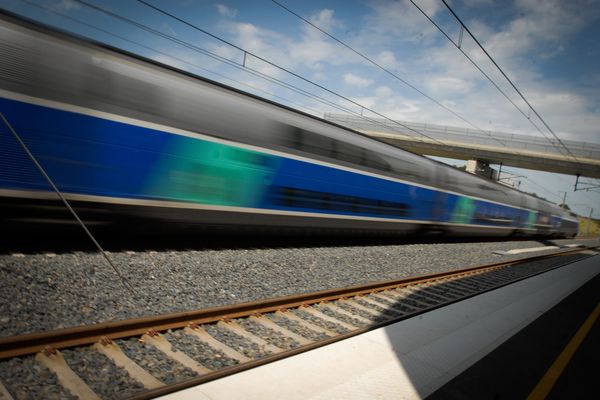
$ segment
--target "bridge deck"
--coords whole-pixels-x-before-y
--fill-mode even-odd
[[[471,129],[451,127],[429,124],[422,124],[397,121],[408,128],[394,124],[389,121],[374,119],[368,121],[358,117],[334,114],[326,114],[324,119],[346,126],[393,145],[415,153],[458,159],[478,159],[493,164],[503,163],[503,165],[537,170],[596,178],[600,178],[600,145],[591,143],[562,140],[575,157],[576,160],[564,151],[552,145],[544,138],[495,132],[478,131]],[[429,139],[413,132],[409,128],[422,132],[431,138]]]

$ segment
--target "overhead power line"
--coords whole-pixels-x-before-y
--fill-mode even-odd
[[[377,120],[363,116],[357,112],[303,89],[251,68],[246,64],[242,65],[195,45],[159,31],[120,15],[81,0],[73,0],[94,10],[105,14],[143,30],[183,46],[189,49],[200,53],[214,59],[268,81],[327,105],[345,113],[352,114],[374,123],[390,127]],[[180,61],[182,61],[189,65],[197,66],[179,58],[126,39],[120,38],[130,42]],[[443,143],[403,124],[396,122],[395,123],[420,135],[431,139],[443,145]],[[328,92],[346,100],[350,100],[332,91]],[[353,103],[366,110],[373,111],[357,103]],[[254,57],[254,54],[241,50]],[[214,73],[203,68],[199,67],[203,70]],[[216,74],[224,77],[222,74]],[[279,68],[274,64],[270,64]],[[313,82],[305,79],[308,82]],[[314,85],[320,86],[314,83]],[[22,1],[28,2],[27,0]]]
[[[562,150],[563,149],[578,162],[577,158],[571,152],[549,127],[539,115],[507,76],[500,70],[530,108],[546,126],[551,132],[562,146],[557,146],[537,124],[526,114],[521,109],[493,80],[471,57],[462,50],[463,29],[461,29],[460,41],[458,44],[431,18],[412,0],[410,0],[413,5],[452,43],[458,48],[461,52],[488,80],[535,128],[561,154],[564,154]],[[396,74],[328,32],[276,0],[271,0],[275,4],[319,31],[328,37],[377,67],[378,68],[415,90],[421,94],[465,121],[497,142],[507,147],[509,147],[505,142],[493,136],[489,133],[476,126],[457,114],[455,112],[404,80]],[[474,37],[458,17],[453,13],[463,27],[481,48],[481,44]],[[487,55],[491,58],[485,49],[482,48]],[[501,68],[492,60],[498,69]],[[521,152],[515,151],[516,155]],[[540,187],[542,186],[533,183]]]
[[[249,55],[267,64],[283,71],[342,99],[393,123],[441,145],[447,144],[420,131],[399,122],[388,117],[349,98],[329,89],[279,65],[253,53],[237,45],[207,31],[143,0],[137,0],[138,2],[205,34],[242,52],[246,55]],[[241,68],[241,65],[187,42],[151,28],[120,15],[82,0],[73,0],[88,7],[134,25],[134,26],[172,41],[237,68]],[[346,113],[354,115],[370,122],[390,128],[391,127],[375,119],[366,117],[360,113],[354,111],[290,84],[251,68],[244,64],[243,66],[244,70],[301,94],[312,98],[322,103],[335,108]],[[497,141],[506,147],[510,147],[504,142],[491,136],[490,134],[476,127],[480,131]]]
[[[134,25],[141,29],[148,30],[152,30],[152,33],[160,36],[169,40],[172,40],[182,45],[188,45],[188,47],[195,47],[187,42],[181,41],[176,38],[170,36],[158,31],[153,30],[147,26],[136,23],[134,21],[130,20],[108,11],[79,0],[75,0],[83,4],[96,10],[121,19],[129,23],[134,23]],[[66,17],[80,23],[82,23],[87,26],[110,34],[121,39],[126,40],[131,43],[141,46],[149,50],[154,51],[158,50],[149,47],[113,34],[101,29],[77,20],[67,16],[63,14],[57,13],[53,10],[46,9],[47,8],[36,5],[34,6],[38,7],[43,8],[56,14]],[[235,68],[240,68],[242,65],[235,62],[231,60],[225,59],[204,49],[198,48],[194,50],[198,51],[203,50],[202,54],[209,56],[224,62],[228,62],[228,64],[237,67]],[[277,79],[270,76],[248,68],[249,67],[245,66],[245,71],[258,76],[265,79]],[[209,72],[214,73],[214,72],[198,66],[197,65],[184,60],[177,57],[172,56],[162,52],[158,51],[158,53],[165,55],[169,57],[185,63],[202,69]],[[295,87],[284,82],[273,82],[282,86],[289,85],[290,87],[285,86],[292,91]],[[309,92],[300,93],[310,97],[315,96]],[[306,81],[319,87],[319,85],[315,84],[311,81],[304,78],[300,78]],[[339,95],[333,91],[327,90],[327,91],[340,97],[344,98],[343,96]],[[347,109],[341,110],[344,111],[358,115],[358,114]],[[372,121],[381,125],[381,121],[373,119]],[[392,120],[396,124],[411,129],[404,125]],[[315,100],[320,99],[329,102],[329,101],[316,96]],[[360,115],[360,117],[366,120],[371,120],[368,118]],[[271,63],[269,65],[273,65],[280,69],[285,70],[278,66]],[[223,75],[216,73],[226,79],[230,79]],[[422,133],[415,130],[413,131],[424,136]],[[33,6],[35,4],[25,1]],[[368,107],[363,109],[371,111]],[[358,105],[362,107],[359,103],[353,103]],[[246,52],[245,50],[241,49],[241,51]],[[532,179],[526,178],[530,181]],[[247,53],[253,56],[253,54]],[[239,81],[235,81],[239,83]],[[267,93],[271,95],[273,94]],[[336,103],[332,103],[331,105]]]
[[[83,0],[73,0],[85,6],[135,26],[143,30],[179,44],[192,50],[225,63],[236,68],[240,69],[301,94],[344,112],[358,116],[368,121],[390,128],[390,126],[384,124],[376,119],[366,117],[359,113],[331,101],[273,77],[248,67],[245,63],[242,65],[204,49],[177,38],[156,30],[147,26],[115,13],[98,6],[88,3]],[[198,27],[195,28],[220,41],[227,44],[240,51],[255,58],[292,75],[323,90],[355,105],[419,135],[427,138],[441,145],[446,144],[417,130],[390,118],[329,89],[263,58]],[[162,13],[180,21],[181,20],[177,17],[162,11]],[[156,7],[149,5],[152,9],[160,10]],[[192,24],[186,23],[188,25],[194,27]],[[144,1],[138,0],[145,5]]]
[[[331,39],[338,43],[383,71],[439,106],[452,114],[474,128],[506,147],[510,147],[506,143],[494,137],[488,132],[479,127],[438,100],[434,98],[410,83],[388,68],[386,68],[374,60],[363,53],[357,50],[332,34],[328,32],[276,0],[270,0],[275,4],[319,31]]]
[[[463,31],[461,28],[459,43],[456,43],[421,7],[412,0],[410,0],[411,3],[447,38],[482,75],[517,109],[536,129],[536,130],[554,146],[557,147],[558,152],[561,153],[562,148],[558,146],[548,138],[541,128],[517,105],[481,67],[462,49],[463,35]]]
[[[138,2],[160,13],[178,21],[183,24],[203,33],[212,38],[228,45],[267,64],[287,73],[301,80],[321,89],[363,109],[366,110],[395,124],[403,127],[420,135],[440,144],[444,145],[446,144],[421,132],[409,127],[355,101],[330,89],[303,76],[279,65],[239,46],[191,23],[143,0],[135,0]],[[75,0],[75,1],[86,4],[83,0]]]
[[[439,140],[429,136],[420,131],[394,120],[380,113],[362,105],[350,99],[304,77],[263,58],[211,33],[142,0],[137,1],[161,13],[170,17],[242,52],[268,64],[332,94],[385,119],[397,125],[414,132],[439,144],[446,145]],[[209,56],[217,59],[235,67],[239,69],[242,65],[212,53],[209,51],[190,44],[186,42],[158,31],[102,8],[88,3],[82,0],[74,0],[80,3],[98,11],[114,17],[132,24],[140,28],[168,39]],[[243,67],[251,73],[304,95],[311,97],[316,100],[350,114],[358,116],[362,119],[390,128],[390,125],[384,125],[381,121],[363,116],[363,115],[338,105],[311,93],[305,91],[278,79],[249,68],[244,63]]]
[[[508,76],[488,52],[460,18],[448,4],[446,0],[442,0],[443,3],[450,12],[456,19],[464,30],[468,33],[475,42],[504,77],[530,109],[538,118],[558,142],[577,163],[578,161],[575,156],[556,134],[531,104]]]
[[[453,14],[457,20],[461,25],[461,29],[459,43],[457,43],[417,4],[413,0],[409,1],[451,42],[490,82],[537,130],[545,139],[557,149],[559,153],[564,154],[561,150],[564,149],[567,153],[573,157],[576,162],[580,162],[564,144],[564,143],[557,138],[562,147],[553,142],[541,128],[518,106],[514,102],[491,78],[488,74],[486,74],[462,48],[463,36],[463,30],[466,30],[469,34],[495,65],[511,84],[514,86],[512,82],[504,73],[489,55],[474,36],[458,18],[453,12]],[[525,98],[526,105],[530,106],[530,109],[535,112]],[[521,92],[515,87],[515,90],[522,96]],[[537,113],[536,114],[541,121],[545,123]],[[527,179],[532,182],[528,177]]]
[[[101,28],[48,7],[26,0],[20,1],[32,6],[82,25],[136,46],[167,57],[173,60],[180,62],[197,69],[235,83],[239,85],[244,86],[253,90],[283,101],[287,103],[292,104],[309,111],[315,115],[320,115],[321,113],[304,105],[249,84],[227,76],[218,72],[206,68],[176,56],[164,52],[155,48],[151,47]],[[219,61],[225,62],[234,67],[239,68],[239,65],[207,51],[207,56]],[[267,80],[267,78],[258,74],[254,74],[252,70],[246,69],[246,72]],[[162,32],[153,30],[149,27],[145,27],[152,33],[158,35]],[[336,108],[341,111],[347,111],[340,107]],[[166,39],[174,39],[169,36],[168,38],[163,36]],[[129,20],[123,22],[130,22]],[[141,29],[143,27],[137,26]]]

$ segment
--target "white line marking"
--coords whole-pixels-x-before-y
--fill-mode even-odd
[[[543,251],[556,249],[565,248],[581,247],[581,244],[570,244],[562,246],[546,246],[530,248],[518,249],[514,249],[506,251],[494,251],[493,254],[504,255],[513,255],[525,253]]]

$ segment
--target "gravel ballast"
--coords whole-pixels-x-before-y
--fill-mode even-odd
[[[118,367],[108,358],[91,347],[75,349],[66,349],[62,350],[63,357],[71,369],[97,394],[104,399],[122,399],[130,397],[136,393],[144,390],[144,386],[132,379],[124,369]]]
[[[149,372],[160,381],[166,384],[173,384],[178,380],[183,380],[196,377],[197,373],[169,358],[152,346],[141,343],[135,338],[120,340],[115,342],[129,358],[145,370]]]
[[[328,330],[334,332],[341,334],[348,332],[349,330],[339,324],[322,319],[300,309],[296,309],[290,311],[298,317],[303,319]]]
[[[76,400],[77,398],[67,391],[59,384],[58,379],[55,374],[39,363],[35,361],[34,357],[19,357],[0,362],[0,380],[15,400],[35,399],[46,399],[50,400],[57,399]]]
[[[266,317],[270,319],[278,325],[302,337],[315,341],[326,339],[328,338],[328,335],[318,332],[312,330],[303,326],[299,323],[274,314],[270,314]]]
[[[317,310],[330,317],[334,318],[352,325],[356,327],[363,327],[369,325],[368,323],[362,321],[340,313],[334,311],[330,308],[326,306],[321,306],[317,305],[316,308]]]
[[[285,336],[282,334],[255,322],[247,319],[239,319],[235,321],[249,332],[259,337],[265,341],[281,349],[289,350],[301,346],[295,339]]]
[[[202,365],[212,370],[217,370],[238,364],[238,361],[232,359],[226,356],[222,351],[214,349],[207,344],[204,343],[192,336],[187,334],[182,330],[176,330],[163,335],[169,341],[176,350],[184,352],[190,357]]]
[[[539,241],[526,241],[425,244],[407,244],[375,246],[317,247],[299,248],[114,252],[107,254],[135,289],[135,295],[129,292],[99,253],[74,252],[62,254],[0,254],[0,279],[3,283],[0,289],[0,336],[28,333],[73,326],[217,306],[361,284],[370,282],[402,278],[551,253],[552,251],[514,255],[496,255],[493,251],[538,247],[543,246]],[[598,239],[544,241],[544,244],[558,245],[575,243],[599,246]]]
[[[215,325],[203,325],[203,328],[217,340],[227,345],[236,351],[250,358],[261,358],[272,354],[271,352],[263,350],[259,345],[251,341],[228,330],[222,329]]]

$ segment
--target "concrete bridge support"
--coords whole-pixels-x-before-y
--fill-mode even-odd
[[[498,179],[498,172],[489,166],[489,164],[485,161],[477,159],[471,159],[467,161],[466,171],[476,175],[484,177],[495,180]]]

